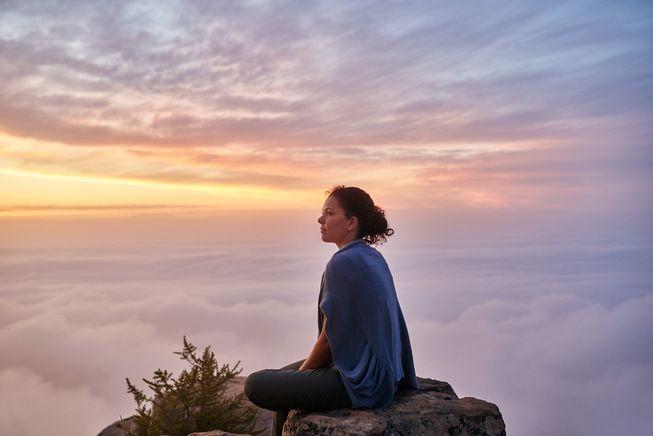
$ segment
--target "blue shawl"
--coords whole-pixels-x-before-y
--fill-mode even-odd
[[[399,389],[418,389],[408,331],[397,297],[392,276],[385,260],[380,252],[360,238],[352,241],[342,247],[335,253],[327,264],[323,275],[318,304],[318,338],[321,333],[324,315],[327,319],[325,328],[333,360],[341,375],[342,380],[352,402],[352,408],[386,409]]]

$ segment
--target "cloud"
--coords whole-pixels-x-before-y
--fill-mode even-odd
[[[302,4],[298,9],[290,2],[272,5],[230,3],[181,5],[172,2],[161,4],[70,4],[70,14],[64,15],[46,5],[11,5],[3,21],[6,29],[0,36],[0,51],[16,61],[2,67],[4,130],[17,134],[81,145],[123,144],[157,146],[175,145],[204,146],[241,142],[290,145],[299,148],[318,142],[330,146],[459,141],[509,141],[580,134],[574,123],[603,114],[633,116],[635,108],[650,110],[647,86],[648,64],[641,61],[650,31],[635,17],[651,13],[646,7],[626,6],[610,18],[561,3],[546,9],[534,4],[508,8],[489,8],[470,14],[452,6],[421,3],[404,6]],[[69,95],[66,105],[56,105],[59,95]]]
[[[626,300],[611,310],[574,295],[555,294],[523,302],[497,299],[470,306],[449,323],[419,318],[406,311],[419,376],[449,380],[460,395],[477,397],[498,403],[512,432],[535,434],[534,428],[554,429],[556,433],[596,434],[605,429],[627,428],[635,432],[644,432],[652,426],[647,417],[653,400],[650,396],[652,357],[647,345],[653,331],[648,315],[653,301],[650,296]],[[162,366],[177,372],[182,368],[170,352],[179,348],[180,336],[184,332],[198,346],[211,345],[222,363],[235,364],[238,359],[247,373],[266,367],[279,367],[287,361],[299,359],[309,349],[316,332],[314,305],[285,303],[259,296],[258,302],[221,305],[209,303],[208,294],[189,293],[188,282],[182,292],[151,285],[139,290],[127,285],[111,300],[98,304],[98,291],[90,288],[44,302],[36,315],[14,323],[0,333],[0,344],[15,351],[3,357],[0,366],[38,375],[54,387],[39,394],[43,402],[60,400],[70,407],[77,407],[76,396],[59,398],[57,392],[86,392],[96,398],[77,410],[78,414],[88,412],[83,419],[100,427],[129,412],[131,405],[122,385],[125,376],[135,379],[149,375],[154,368]],[[15,382],[19,391],[31,392],[30,383],[20,379]],[[558,416],[555,426],[544,426],[551,416]],[[21,422],[21,415],[16,410],[11,419]],[[90,291],[96,297],[82,297]],[[57,429],[67,429],[63,421]],[[413,298],[404,293],[403,300]],[[48,306],[50,314],[42,312]]]
[[[268,212],[264,217],[233,213],[179,218],[142,216],[128,219],[4,220],[2,228],[15,237],[2,236],[5,253],[0,264],[0,348],[13,351],[0,355],[0,376],[27,395],[41,396],[44,406],[50,399],[83,411],[93,432],[133,411],[134,403],[126,392],[124,377],[137,381],[161,367],[178,373],[184,365],[172,352],[179,350],[183,334],[199,347],[210,345],[221,363],[240,364],[244,375],[263,368],[274,368],[305,357],[317,335],[317,298],[320,273],[333,250],[312,239],[316,226],[311,213]],[[397,233],[381,250],[391,267],[412,341],[418,376],[449,380],[458,393],[497,402],[512,433],[537,435],[540,428],[557,433],[591,434],[619,432],[646,433],[651,429],[653,355],[648,345],[653,334],[650,262],[650,247],[641,234],[632,238],[598,229],[587,233],[590,223],[579,221],[575,229],[559,222],[554,233],[538,234],[534,221],[519,233],[514,222],[491,215],[447,223],[445,214],[408,214],[390,213]],[[9,423],[27,433],[35,431],[21,409],[10,409]],[[61,433],[70,430],[68,422],[53,420]],[[0,401],[13,400],[6,393]]]
[[[36,434],[45,434],[55,432],[59,434],[76,435],[95,434],[101,430],[97,428],[98,422],[111,421],[115,413],[111,405],[101,398],[90,393],[86,387],[82,387],[69,389],[57,387],[40,375],[24,368],[11,368],[0,368],[0,382],[3,386],[3,391],[12,393],[8,395],[0,395],[0,406],[3,410],[3,416],[0,420],[0,433],[21,436],[28,436]]]
[[[145,181],[200,190],[207,187],[266,188],[296,196],[337,180],[350,184],[369,184],[402,199],[402,207],[419,207],[424,204],[482,208],[547,207],[552,211],[617,208],[628,198],[645,197],[650,193],[650,129],[646,114],[651,112],[650,26],[651,8],[636,2],[615,6],[600,2],[505,5],[477,5],[473,12],[446,4],[415,2],[410,5],[362,3],[287,3],[252,2],[140,3],[68,2],[66,13],[46,3],[7,3],[1,20],[0,53],[13,61],[0,66],[0,130],[6,134],[2,145],[3,165],[40,174],[75,175],[103,180]],[[197,205],[216,204],[214,194],[200,194]]]
[[[653,406],[653,358],[648,343],[653,335],[653,326],[648,315],[653,305],[651,296],[629,299],[611,309],[574,296],[550,294],[525,303],[506,300],[493,300],[468,308],[459,318],[447,323],[420,320],[412,323],[418,368],[430,367],[434,378],[449,380],[460,395],[476,396],[497,403],[504,413],[508,431],[520,434],[604,434],[649,432],[653,426],[647,411]]]

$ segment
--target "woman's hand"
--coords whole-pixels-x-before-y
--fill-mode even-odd
[[[326,334],[326,318],[325,316],[322,328],[321,333],[308,357],[305,359],[304,363],[300,366],[299,371],[321,368],[326,366],[331,362],[332,358],[330,346]]]

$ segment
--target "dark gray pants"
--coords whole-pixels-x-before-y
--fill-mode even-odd
[[[282,435],[283,427],[290,409],[300,409],[308,411],[324,411],[343,408],[350,408],[352,404],[341,379],[340,373],[333,363],[324,368],[300,371],[298,370],[305,358],[278,369],[264,369],[250,374],[245,381],[244,391],[249,400],[259,407],[274,411],[273,424],[273,435]]]

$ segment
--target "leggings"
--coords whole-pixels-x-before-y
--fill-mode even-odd
[[[299,409],[307,411],[324,411],[351,407],[352,403],[342,382],[340,374],[332,361],[329,366],[317,369],[298,371],[305,359],[303,359],[278,369],[264,369],[250,374],[245,381],[244,391],[249,400],[258,407],[274,411],[273,420],[273,434],[278,436],[282,434],[284,424],[291,409]]]

